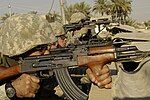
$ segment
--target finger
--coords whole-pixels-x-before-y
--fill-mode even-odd
[[[107,90],[108,89],[112,88],[112,82],[104,86]]]
[[[93,67],[90,67],[93,73],[98,76],[101,75],[101,70],[102,66],[98,64],[95,65],[91,66]]]
[[[17,97],[22,98],[24,97],[21,95],[16,94]]]
[[[40,87],[40,85],[36,83],[32,82],[31,81],[30,89],[30,93],[37,93],[37,92]]]
[[[25,81],[26,85],[30,85],[31,81],[31,79],[29,79]]]
[[[97,78],[98,81],[102,81],[108,78],[109,77],[110,77],[109,73],[105,73],[107,74],[103,74],[98,77]]]
[[[104,65],[100,71],[101,74],[104,74],[109,73],[109,67],[106,65]]]
[[[91,81],[95,83],[96,82],[96,78],[92,72],[91,69],[88,68],[86,71],[86,72],[89,77]]]
[[[25,79],[29,79],[30,77],[31,76],[27,74],[23,74],[20,76],[20,80],[24,78]]]
[[[108,78],[102,81],[98,82],[99,84],[103,86],[110,83],[112,81],[111,77],[108,77]]]
[[[39,89],[40,85],[38,83],[33,82],[33,80],[32,80],[31,75],[30,78],[28,80],[26,80],[26,90],[28,90],[29,92],[34,93]],[[27,95],[28,93],[26,93]],[[33,77],[33,76],[32,76]]]
[[[35,94],[33,93],[29,93],[23,97],[30,97],[34,98],[35,96]]]
[[[38,83],[40,82],[39,78],[35,77],[36,76],[32,76],[30,77],[33,82]]]

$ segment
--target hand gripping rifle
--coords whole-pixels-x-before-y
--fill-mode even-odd
[[[149,55],[149,53],[139,51],[135,46],[131,46],[115,47],[116,44],[123,44],[129,41],[124,40],[126,41],[116,42],[110,41],[99,43],[90,43],[78,45],[71,45],[66,47],[58,48],[50,50],[50,54],[45,55],[41,56],[37,56],[27,57],[21,60],[18,66],[13,66],[8,68],[2,69],[1,68],[0,76],[0,80],[2,81],[11,77],[17,75],[24,73],[34,74],[38,73],[38,77],[46,78],[52,75],[51,73],[55,73],[56,78],[61,88],[67,97],[71,100],[86,100],[88,99],[88,95],[82,92],[74,83],[70,77],[68,70],[70,68],[85,66],[89,67],[92,64],[101,64],[102,66],[112,61],[122,61],[135,60]],[[47,73],[44,72],[47,71]]]

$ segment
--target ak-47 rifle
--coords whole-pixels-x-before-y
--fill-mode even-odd
[[[45,55],[41,56],[34,56],[23,58],[20,62],[18,66],[12,66],[12,67],[1,70],[0,75],[0,80],[3,81],[3,80],[11,77],[17,75],[24,73],[35,73],[40,73],[39,76],[40,77],[46,78],[52,75],[53,71],[60,86],[67,97],[71,100],[86,100],[88,99],[88,95],[82,92],[74,83],[70,77],[68,71],[69,68],[72,68],[82,66],[87,66],[87,67],[91,64],[95,63],[104,65],[112,61],[122,61],[135,60],[149,55],[149,53],[139,51],[135,46],[131,46],[115,47],[116,45],[121,44],[125,44],[132,40],[127,40],[119,42],[110,41],[98,43],[89,43],[78,45],[71,45],[66,47],[58,48],[50,50],[50,54]],[[46,74],[45,71],[49,71]]]

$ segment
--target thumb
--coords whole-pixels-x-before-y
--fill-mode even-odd
[[[35,77],[36,76],[32,76],[30,77],[33,82],[38,83],[40,82],[39,78]]]

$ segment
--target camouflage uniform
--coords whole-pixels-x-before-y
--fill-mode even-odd
[[[52,30],[55,34],[55,36],[65,35],[63,27],[63,24],[57,21],[53,22],[50,23],[50,24],[52,28]]]
[[[43,18],[38,16],[39,15],[31,14],[17,14],[7,19],[3,25],[1,27],[0,43],[1,47],[0,48],[0,52],[5,55],[8,55],[9,57],[19,55],[33,48],[38,45],[50,43],[52,43],[56,41],[55,35],[53,34],[50,26],[48,22]]]
[[[89,28],[92,29],[89,27],[84,27],[79,30],[74,31],[70,32],[67,33],[68,40],[67,38],[68,42],[67,44],[71,43],[75,44],[74,43],[79,40],[76,40],[84,34],[87,33]],[[83,13],[79,12],[78,13],[74,13],[71,17],[70,23],[77,23],[83,19],[87,18],[86,17]]]
[[[68,32],[67,35],[68,38],[67,41],[68,39],[67,44],[73,44],[77,41],[75,40],[78,39],[82,34],[86,33],[88,29],[84,28],[83,29],[75,31]],[[80,12],[76,13],[72,14],[72,16],[70,18],[70,20],[71,18],[70,23],[77,23],[86,17],[83,13]]]
[[[1,48],[0,46],[1,58],[1,65],[10,67],[10,66],[14,64],[9,62],[13,62],[16,63],[18,62],[14,62],[14,60],[10,58],[13,57],[14,57],[24,53],[39,45],[53,43],[57,41],[57,39],[52,31],[50,24],[40,15],[34,14],[16,14],[7,19],[1,27],[0,36],[0,42]],[[43,88],[43,84],[41,82],[41,88]],[[37,97],[36,100],[39,99],[39,97]],[[47,91],[45,92],[50,92],[48,91]],[[41,99],[44,100],[44,99],[45,98]],[[3,100],[5,100],[4,98]]]
[[[83,19],[87,18],[86,17],[83,13],[79,12],[73,14],[72,15],[70,18],[70,20],[71,18],[70,23],[77,23]]]

